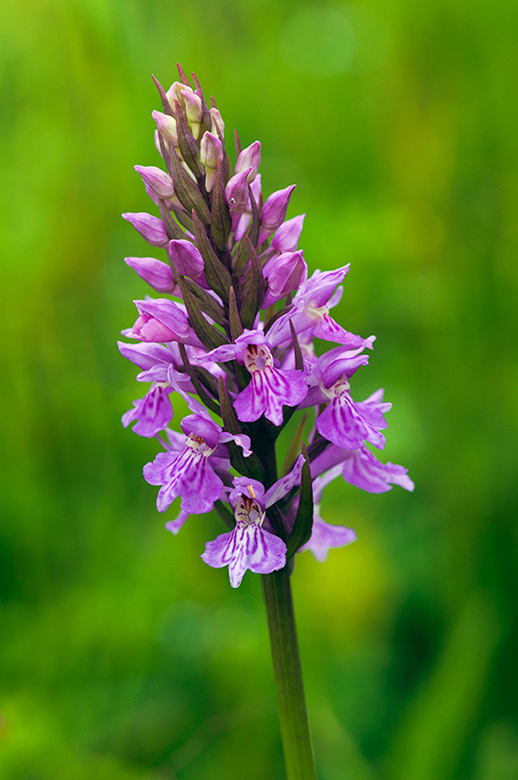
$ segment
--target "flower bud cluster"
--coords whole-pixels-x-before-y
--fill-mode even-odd
[[[176,498],[181,498],[180,515],[165,524],[175,535],[189,516],[216,510],[230,530],[207,543],[202,559],[212,567],[228,567],[232,586],[238,587],[246,570],[265,574],[283,568],[295,553],[309,548],[318,560],[324,560],[330,548],[343,546],[355,540],[354,530],[326,523],[319,515],[323,489],[336,477],[371,493],[387,492],[395,484],[412,491],[413,484],[402,466],[381,462],[368,446],[384,449],[385,414],[391,407],[379,389],[363,401],[354,401],[351,388],[355,371],[368,363],[375,337],[363,338],[344,329],[329,313],[338,302],[349,265],[327,272],[315,271],[309,276],[303,251],[298,246],[305,215],[285,219],[294,184],[263,199],[260,174],[261,146],[258,140],[243,149],[236,133],[236,163],[233,169],[225,147],[224,124],[213,98],[209,108],[195,75],[193,87],[179,67],[180,80],[166,90],[156,81],[163,109],[152,113],[156,124],[156,144],[165,168],[135,166],[158,212],[123,214],[151,246],[163,252],[162,259],[128,257],[125,262],[161,296],[134,301],[138,315],[133,326],[122,333],[138,343],[118,342],[121,353],[140,368],[137,380],[151,385],[121,420],[138,435],[157,438],[163,449],[143,470],[146,482],[159,487],[157,509],[164,513]],[[279,435],[295,412],[312,408],[313,413],[303,412],[289,449],[283,474],[277,474],[275,447]],[[180,422],[182,434],[169,428],[178,396],[184,397],[191,413]],[[335,345],[319,356],[314,349],[315,337]]]

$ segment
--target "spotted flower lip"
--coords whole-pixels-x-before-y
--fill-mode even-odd
[[[299,288],[293,300],[293,309],[283,317],[279,318],[269,331],[269,337],[277,343],[283,343],[290,340],[290,320],[297,333],[341,344],[349,349],[363,348],[368,347],[372,337],[365,339],[347,331],[337,323],[329,314],[329,309],[338,302],[340,293],[335,293],[336,288],[345,278],[350,268],[349,264],[339,269],[328,272],[315,271],[311,277]]]
[[[233,344],[223,345],[209,352],[206,357],[216,361],[224,362],[235,359],[244,364],[251,377],[251,382],[235,397],[234,406],[239,420],[252,423],[263,415],[276,426],[281,425],[283,420],[283,406],[295,407],[302,402],[307,393],[307,382],[304,373],[299,370],[275,368],[270,343],[260,330],[246,330],[237,338]]]
[[[211,456],[216,453],[217,445],[233,440],[242,447],[245,455],[250,454],[248,437],[244,435],[236,436],[223,431],[206,413],[195,412],[182,421],[182,428],[185,434],[183,449],[179,452],[172,449],[159,453],[153,461],[144,467],[144,477],[151,485],[160,485],[157,501],[158,511],[164,512],[177,497],[181,496],[181,510],[191,514],[202,514],[210,511],[215,503],[220,497],[224,484],[211,461]]]
[[[311,472],[313,477],[317,477],[321,474],[335,467],[339,470],[332,472],[336,476],[340,475],[349,483],[361,489],[371,493],[382,493],[391,490],[393,485],[397,485],[411,492],[414,490],[414,484],[408,475],[408,469],[400,465],[380,462],[376,457],[365,445],[353,450],[341,448],[331,445],[311,463]]]
[[[301,455],[296,462],[290,473],[278,481],[267,491],[259,481],[248,478],[238,477],[233,480],[234,487],[228,497],[234,512],[236,524],[232,531],[220,535],[213,541],[206,543],[205,550],[201,557],[209,565],[215,568],[229,567],[229,576],[232,587],[239,587],[247,569],[255,573],[267,574],[283,568],[286,562],[286,545],[284,541],[263,527],[267,509],[287,494],[300,480],[303,459]]]
[[[168,383],[155,382],[143,398],[133,402],[133,408],[123,415],[122,422],[125,427],[136,421],[132,431],[145,437],[153,437],[168,426],[173,416],[173,411],[170,396],[172,389]]]

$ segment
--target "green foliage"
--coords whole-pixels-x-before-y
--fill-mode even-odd
[[[516,435],[515,290],[517,278],[516,187],[516,5],[504,1],[338,4],[233,1],[184,3],[157,0],[38,0],[1,5],[1,182],[2,360],[0,582],[0,780],[141,779],[281,780],[282,769],[268,641],[257,578],[247,575],[238,594],[230,589],[224,571],[211,570],[199,559],[204,543],[225,528],[217,516],[191,519],[176,539],[166,532],[154,505],[156,491],[142,480],[142,465],[155,455],[155,444],[121,429],[120,416],[137,396],[136,368],[117,355],[116,334],[136,319],[131,301],[148,291],[121,258],[149,254],[147,245],[118,214],[152,209],[132,164],[158,165],[150,111],[161,106],[150,73],[168,85],[175,77],[175,62],[196,72],[207,94],[214,94],[230,135],[236,126],[244,145],[262,140],[265,192],[297,183],[288,216],[308,212],[301,243],[311,269],[353,263],[337,318],[353,332],[378,336],[369,371],[355,379],[355,396],[360,400],[383,384],[392,409],[386,458],[409,467],[417,492],[368,496],[346,484],[332,484],[324,496],[323,517],[355,527],[359,540],[318,565],[308,552],[298,556],[293,577],[298,624],[316,752],[321,779],[507,780],[518,775],[516,643]]]

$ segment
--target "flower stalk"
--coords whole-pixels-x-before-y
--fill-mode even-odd
[[[286,771],[288,780],[316,780],[315,766],[304,689],[292,598],[289,565],[284,568],[261,577],[262,588],[267,617],[276,689],[281,733]]]

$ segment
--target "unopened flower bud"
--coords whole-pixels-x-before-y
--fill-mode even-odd
[[[157,126],[157,130],[165,141],[170,141],[176,148],[179,144],[176,124],[176,120],[172,117],[159,111],[153,110],[152,116]]]
[[[294,252],[286,252],[271,258],[264,267],[263,272],[265,277],[268,281],[268,288],[264,300],[262,308],[266,308],[295,290],[307,280],[307,265],[304,260],[303,251],[301,250]]]
[[[241,151],[237,159],[234,173],[236,174],[240,173],[249,168],[248,181],[251,182],[254,180],[258,172],[261,160],[261,145],[259,141],[255,141],[254,143]]]
[[[182,90],[182,95],[184,99],[185,111],[186,119],[193,136],[197,141],[200,133],[200,126],[203,115],[202,105],[200,97],[196,94],[190,91]]]
[[[235,240],[238,241],[242,238],[252,218],[252,204],[249,196],[246,207],[235,227]],[[250,185],[250,190],[257,207],[259,207],[262,186],[261,185],[261,174],[258,174],[254,180]]]
[[[191,241],[180,239],[169,241],[168,254],[177,273],[181,275],[197,281],[202,277],[204,280],[204,263],[201,254],[195,245]]]
[[[248,175],[251,169],[248,169],[231,177],[227,183],[225,190],[225,196],[230,210],[242,212],[246,207],[249,198],[248,189]]]
[[[217,136],[209,132],[205,132],[201,140],[200,149],[200,159],[205,168],[206,175],[205,186],[207,192],[212,191],[214,184],[218,162],[223,159],[223,148],[221,142]]]
[[[126,257],[125,262],[143,279],[155,290],[159,292],[174,295],[179,295],[179,289],[174,278],[172,270],[168,264],[151,257],[140,258],[136,257]]]
[[[218,109],[216,108],[211,108],[210,111],[211,118],[212,120],[211,131],[214,135],[218,135],[218,127],[222,137],[224,136],[224,129],[225,127],[224,122]]]
[[[172,198],[174,195],[174,190],[172,178],[168,174],[157,167],[153,166],[141,166],[137,165],[133,167],[139,173],[146,184],[161,198],[165,200]]]
[[[170,105],[173,111],[175,110],[175,101],[183,103],[183,93],[190,92],[192,93],[193,91],[191,87],[181,82],[175,81],[167,91],[165,94]]]
[[[261,243],[274,231],[281,225],[284,220],[292,191],[296,185],[291,185],[283,190],[274,192],[266,200],[261,211],[261,227],[259,237],[259,243]]]
[[[132,329],[131,337],[146,342],[165,342],[176,341],[184,343],[189,340],[192,332],[187,316],[181,307],[168,299],[149,299],[134,301],[139,315]]]
[[[166,246],[169,240],[163,224],[161,220],[144,212],[138,213],[123,213],[122,216],[125,220],[129,221],[150,245],[155,246]]]
[[[296,250],[304,222],[305,214],[303,214],[286,221],[278,228],[271,242],[271,248],[279,253],[290,252]]]

